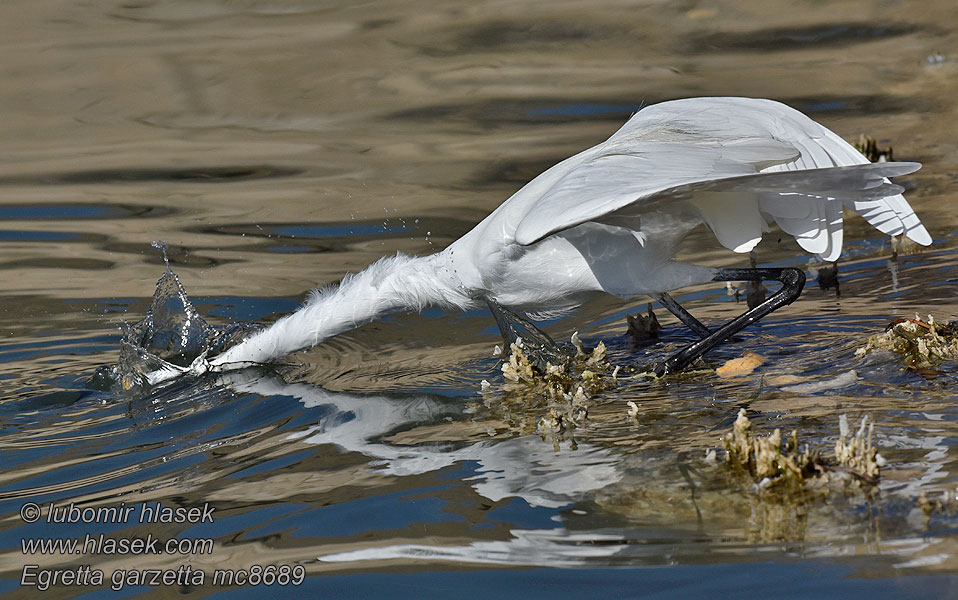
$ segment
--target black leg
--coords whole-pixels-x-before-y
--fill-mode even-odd
[[[764,286],[761,280],[746,281],[746,302],[749,309],[755,308],[765,301],[768,290]],[[749,260],[751,268],[754,269],[757,267],[757,260],[754,250],[749,252]]]
[[[804,272],[795,268],[759,268],[757,269],[720,269],[712,281],[754,281],[777,280],[783,284],[781,289],[763,302],[727,323],[702,339],[687,346],[663,362],[653,366],[652,371],[659,376],[676,372],[684,368],[698,358],[750,324],[758,320],[782,306],[789,304],[799,297],[804,286],[805,280]]]
[[[527,356],[532,364],[541,370],[545,372],[547,362],[553,365],[565,364],[572,358],[573,353],[565,350],[553,341],[552,338],[538,328],[531,322],[504,308],[493,299],[487,298],[487,303],[496,321],[504,340],[505,346],[503,350],[507,356],[511,344],[521,338]]]
[[[685,309],[667,293],[661,293],[658,297],[659,302],[686,325],[691,330],[702,338],[708,337],[712,332]]]

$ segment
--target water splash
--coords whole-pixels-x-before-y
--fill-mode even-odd
[[[168,244],[155,240],[151,245],[162,253],[166,269],[158,281],[151,303],[144,318],[138,322],[124,325],[124,337],[120,344],[120,357],[116,366],[100,368],[91,379],[90,386],[99,389],[112,389],[118,387],[125,389],[147,387],[168,377],[158,377],[157,374],[184,374],[197,371],[196,364],[220,353],[262,328],[254,323],[234,323],[224,326],[211,326],[194,307],[178,276],[172,271],[167,254]]]
[[[126,328],[125,343],[146,351],[155,357],[167,362],[184,367],[188,366],[205,351],[207,339],[211,336],[213,329],[202,317],[192,304],[178,277],[171,269],[167,254],[168,247],[165,243],[153,241],[152,246],[162,252],[166,270],[157,283],[151,304],[144,319]]]

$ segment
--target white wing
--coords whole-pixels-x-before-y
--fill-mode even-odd
[[[639,200],[645,200],[674,187],[722,178],[756,174],[758,170],[754,163],[767,162],[770,156],[780,163],[796,159],[800,155],[793,147],[767,139],[737,139],[735,145],[702,144],[693,138],[688,140],[660,141],[636,141],[632,143],[605,143],[596,148],[603,151],[589,158],[557,180],[530,208],[516,230],[516,241],[526,246],[550,234],[618,210]]]
[[[773,101],[738,98],[698,98],[664,103],[641,110],[607,141],[552,168],[515,195],[535,194],[536,198],[525,198],[525,209],[514,233],[517,244],[530,245],[553,233],[590,221],[623,223],[631,218],[639,231],[642,213],[681,198],[694,206],[722,244],[740,253],[754,248],[772,218],[804,248],[832,261],[840,255],[842,242],[842,206],[847,206],[863,215],[873,226],[890,235],[904,234],[926,246],[932,240],[901,194],[901,188],[888,183],[886,178],[911,172],[920,167],[917,163],[871,163],[841,138],[794,109]]]

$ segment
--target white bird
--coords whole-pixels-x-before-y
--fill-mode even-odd
[[[796,110],[772,100],[740,98],[692,98],[661,103],[640,110],[609,139],[555,165],[524,186],[475,227],[444,250],[428,256],[398,255],[381,259],[359,273],[346,276],[339,285],[312,294],[302,308],[204,363],[203,370],[221,371],[269,362],[393,312],[434,306],[464,310],[490,303],[521,311],[552,311],[572,308],[600,291],[624,298],[648,295],[659,299],[704,338],[702,342],[660,371],[676,370],[738,329],[797,297],[805,278],[797,269],[718,269],[673,261],[678,244],[694,228],[704,223],[723,246],[740,254],[753,250],[773,222],[807,251],[831,262],[841,254],[843,208],[850,208],[887,235],[904,234],[923,246],[933,241],[897,187],[886,178],[916,171],[921,164],[906,162],[872,163],[837,135]],[[761,311],[746,313],[736,325],[711,332],[669,298],[668,291],[703,282],[779,278],[788,287]]]

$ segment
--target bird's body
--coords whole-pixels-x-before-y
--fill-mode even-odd
[[[398,256],[384,259],[355,275],[347,276],[339,286],[314,294],[303,308],[207,362],[214,371],[270,361],[397,310],[418,310],[430,305],[460,309],[479,307],[488,299],[522,311],[551,311],[572,308],[589,295],[602,291],[624,298],[661,293],[713,279],[716,269],[673,261],[678,244],[694,228],[704,222],[723,246],[740,253],[752,250],[773,222],[796,239],[803,249],[831,261],[842,252],[842,208],[851,208],[887,235],[904,234],[922,245],[932,240],[900,192],[887,178],[917,170],[918,163],[872,163],[835,134],[799,112],[775,101],[739,98],[696,98],[663,103],[642,109],[607,140],[557,164],[523,187],[469,232],[439,253],[423,257]]]

